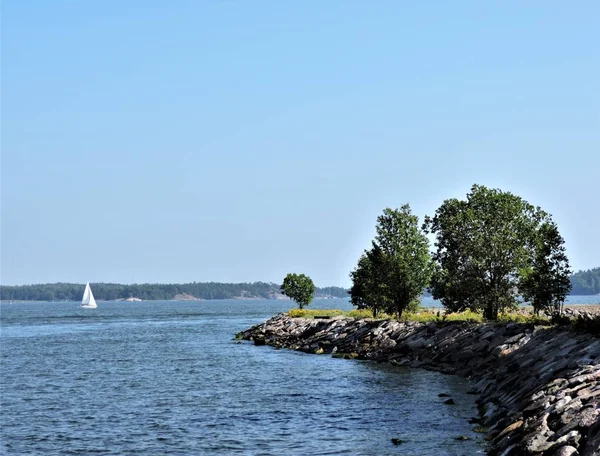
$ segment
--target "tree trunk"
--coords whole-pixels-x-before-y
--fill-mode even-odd
[[[498,318],[498,307],[494,304],[489,304],[485,306],[483,315],[485,320],[492,321],[496,321]]]

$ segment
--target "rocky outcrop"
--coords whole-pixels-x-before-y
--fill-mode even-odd
[[[185,293],[179,293],[181,294],[177,294],[170,300],[175,301],[192,301],[201,300],[201,299],[189,294]]]
[[[461,322],[420,323],[383,320],[376,321],[339,318],[320,320],[293,318],[280,314],[263,323],[239,334],[239,338],[252,340],[258,345],[268,345],[314,353],[370,360],[430,369],[466,377],[472,380],[479,397],[477,401],[481,414],[481,425],[488,428],[487,437],[492,447],[490,453],[496,455],[575,455],[590,456],[600,454],[600,337],[563,328],[534,326],[530,324],[481,324]]]

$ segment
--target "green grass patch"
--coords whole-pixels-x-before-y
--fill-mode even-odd
[[[345,314],[345,312],[341,310],[337,309],[328,309],[324,310],[316,309],[303,309],[295,308],[288,311],[288,316],[295,318],[313,318],[316,316],[331,316],[329,317],[337,316],[341,316]]]
[[[405,312],[402,316],[402,321],[406,321],[426,323],[436,322],[457,321],[477,323],[484,322],[482,314],[470,311],[459,312],[455,313],[445,313],[444,309],[428,309],[422,308],[412,312]],[[287,312],[288,316],[295,318],[314,318],[320,316],[326,316],[333,317],[340,316],[361,319],[369,319],[373,318],[372,312],[367,309],[355,309],[348,311],[344,311],[337,309],[302,309],[294,308]],[[539,325],[551,325],[550,319],[543,316],[536,316],[530,313],[519,311],[521,312],[509,312],[500,314],[497,322],[504,323],[527,323]],[[379,313],[376,319],[394,319],[397,317],[383,313]]]
[[[537,316],[531,313],[513,312],[501,313],[498,318],[498,322],[505,323],[511,322],[518,323],[528,323],[538,325],[550,325],[552,324],[549,317],[543,316]]]
[[[482,322],[484,318],[479,314],[474,312],[468,311],[457,313],[445,313],[443,309],[438,310],[426,309],[421,309],[415,312],[408,312],[403,314],[402,319],[404,321],[413,321],[425,323],[435,322],[454,321]]]

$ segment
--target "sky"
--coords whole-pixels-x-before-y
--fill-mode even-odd
[[[281,282],[288,272],[307,273],[318,286],[349,286],[349,274],[375,235],[376,218],[386,208],[409,203],[420,219],[435,212],[446,198],[464,198],[474,183],[512,192],[551,213],[562,233],[573,270],[600,267],[600,1],[460,1],[446,2],[222,0],[194,1],[36,1],[4,0],[2,4],[1,141],[1,283],[5,285],[63,282],[174,283],[197,282]]]

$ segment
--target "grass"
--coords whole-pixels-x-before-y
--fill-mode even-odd
[[[445,313],[443,309],[425,309],[423,308],[413,312],[407,312],[402,315],[402,321],[407,321],[427,323],[434,322],[454,321],[473,322],[480,323],[484,321],[482,315],[471,311],[467,311],[458,313]],[[316,316],[325,316],[334,317],[339,316],[360,319],[369,319],[373,318],[372,311],[365,309],[354,309],[350,311],[344,311],[337,309],[299,309],[295,308],[288,311],[288,316],[295,318],[313,318]],[[542,316],[536,316],[527,312],[520,311],[520,312],[501,313],[497,322],[504,323],[512,322],[517,323],[531,323],[539,325],[550,325],[550,320]],[[384,314],[378,314],[376,319],[397,319],[395,316]]]
[[[316,316],[328,316],[332,317],[337,316],[345,316],[346,312],[336,309],[319,310],[315,309],[303,309],[295,308],[288,311],[288,316],[295,318],[313,318]]]

